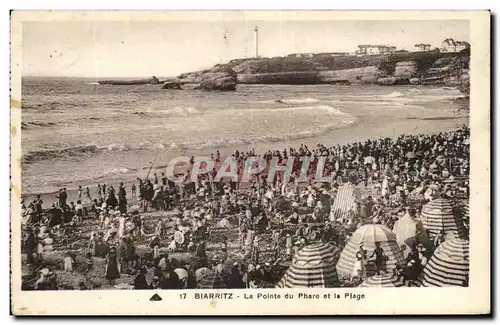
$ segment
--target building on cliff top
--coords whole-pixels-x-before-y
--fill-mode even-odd
[[[470,44],[468,42],[462,41],[456,41],[451,38],[449,38],[444,40],[441,44],[440,50],[441,52],[456,53],[468,48],[470,48]]]
[[[304,58],[323,57],[328,57],[343,56],[347,56],[351,55],[350,53],[346,52],[325,52],[321,53],[295,53],[287,55],[288,58]]]
[[[431,49],[431,45],[430,44],[426,44],[420,43],[422,44],[417,44],[415,45],[416,49],[417,52],[428,51],[432,50]]]
[[[360,56],[371,55],[385,55],[394,53],[396,51],[396,47],[394,46],[382,45],[358,45],[358,50],[356,50],[355,54]]]
[[[289,55],[286,57],[301,58],[312,58],[314,55],[314,53],[294,53]]]

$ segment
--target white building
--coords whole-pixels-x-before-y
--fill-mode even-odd
[[[426,44],[420,43],[422,44],[417,44],[415,45],[417,53],[418,52],[425,51],[429,51],[431,50],[431,46],[430,44]]]
[[[441,44],[440,52],[444,52],[453,53],[459,52],[465,49],[470,48],[470,44],[468,42],[462,41],[456,41],[451,38],[449,38],[444,40]]]
[[[396,51],[396,47],[394,46],[380,45],[358,45],[358,49],[356,52],[357,55],[382,55],[391,54],[395,52]]]
[[[288,55],[288,57],[303,58],[312,58],[314,55],[314,53],[296,53]]]

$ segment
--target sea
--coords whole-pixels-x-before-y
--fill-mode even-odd
[[[259,151],[297,146],[302,143],[313,146],[319,143],[331,145],[374,138],[397,136],[402,133],[424,133],[446,131],[468,123],[468,111],[456,99],[463,96],[456,88],[439,86],[309,85],[239,85],[236,92],[212,92],[193,90],[166,90],[157,85],[120,86],[99,84],[93,80],[61,78],[22,78],[22,123],[21,127],[22,157],[22,195],[53,192],[64,186],[69,190],[82,186],[93,186],[99,183],[113,184],[145,177],[152,162],[154,172],[164,171],[172,156],[216,153],[217,148],[224,154],[231,154],[235,149],[246,150],[253,148]]]

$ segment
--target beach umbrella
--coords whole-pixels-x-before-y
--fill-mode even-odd
[[[423,244],[426,248],[430,248],[430,242],[427,234],[421,222],[411,217],[407,214],[406,214],[394,223],[393,232],[396,236],[396,239],[399,245],[405,244],[411,247],[412,244]]]
[[[446,233],[451,231],[457,233],[461,237],[466,236],[466,230],[462,218],[458,213],[454,213],[454,210],[450,201],[442,198],[436,198],[423,206],[421,216],[422,223],[425,229],[429,232],[431,237],[438,235],[442,230]]]
[[[215,273],[212,273],[203,278],[198,284],[198,288],[201,289],[225,289],[226,287],[222,278],[219,274]]]
[[[174,269],[174,271],[177,275],[179,279],[179,280],[186,279],[188,278],[188,274],[187,270],[186,270],[182,268],[178,268]]]
[[[292,263],[276,286],[278,288],[320,287],[338,287],[338,278],[335,268],[335,264],[338,248],[326,243],[314,243],[304,247],[296,253]]]
[[[205,277],[212,272],[206,267],[201,267],[195,271],[195,277],[197,282],[199,282]]]
[[[183,233],[180,231],[175,231],[174,234],[174,239],[177,244],[181,245],[183,244],[185,239]]]
[[[374,276],[368,278],[359,285],[359,287],[400,287],[404,286],[404,283],[402,279],[397,279],[399,278],[395,275],[391,273],[385,273],[387,274],[373,275]]]
[[[411,152],[406,153],[406,156],[408,159],[412,159],[416,157],[415,151],[414,153],[413,151]]]
[[[403,265],[405,262],[400,248],[397,242],[395,234],[388,227],[378,224],[368,224],[362,226],[355,231],[347,244],[343,249],[336,267],[338,275],[343,277],[352,276],[355,270],[357,260],[356,255],[361,244],[367,252],[367,257],[370,258],[376,248],[375,243],[379,242],[387,259],[382,267],[388,272],[390,272],[395,269],[397,264]],[[367,274],[374,273],[373,265],[367,264]]]
[[[429,262],[425,266],[422,273],[417,281],[417,285],[428,287],[464,286],[468,286],[469,270],[469,240],[457,237],[453,237],[444,241],[435,251]]]

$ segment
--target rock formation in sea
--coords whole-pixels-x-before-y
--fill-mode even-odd
[[[174,89],[178,90],[182,89],[182,85],[179,81],[175,80],[171,80],[173,81],[165,81],[163,85],[162,89]]]
[[[98,81],[99,84],[114,85],[145,85],[150,84],[155,85],[160,83],[159,79],[157,77],[153,76],[151,78],[145,79],[128,80],[122,79],[124,80],[102,80]]]
[[[218,65],[210,69],[182,74],[174,80],[170,80],[164,83],[163,89],[200,89],[205,90],[228,91],[232,91],[236,90],[237,80],[237,76],[236,72],[222,65]]]

